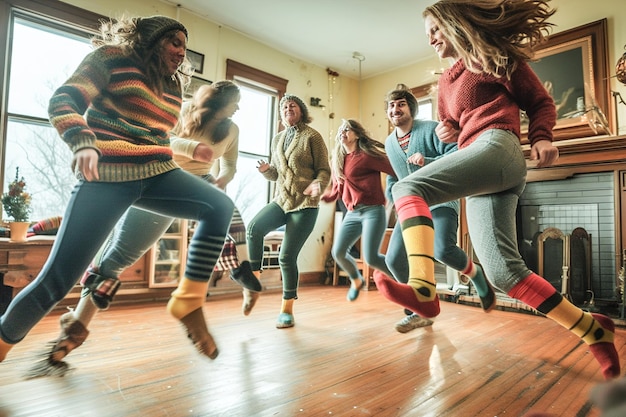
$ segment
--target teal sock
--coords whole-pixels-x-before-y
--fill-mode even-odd
[[[464,271],[462,273],[470,278],[472,282],[475,287],[477,292],[480,297],[485,297],[488,293],[489,289],[489,285],[487,281],[481,266],[474,263],[475,262],[470,261],[467,269]]]

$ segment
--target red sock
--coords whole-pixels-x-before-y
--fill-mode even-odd
[[[614,343],[606,342],[600,342],[589,345],[589,349],[599,363],[604,377],[607,381],[620,376],[620,369],[619,356],[616,350]],[[614,322],[609,318],[600,314],[592,313],[593,318],[600,323],[601,327],[614,333],[615,327]]]
[[[439,297],[436,295],[432,301],[419,301],[416,296],[416,290],[412,287],[406,284],[400,283],[391,278],[379,271],[375,270],[373,276],[377,288],[385,298],[402,306],[425,318],[429,318],[436,317],[440,312]]]
[[[532,273],[509,291],[509,295],[522,301],[541,312],[551,319],[583,339],[599,364],[605,379],[610,380],[620,375],[619,357],[614,344],[614,334],[615,326],[612,320],[604,315],[585,312],[561,296],[551,284],[536,274]]]

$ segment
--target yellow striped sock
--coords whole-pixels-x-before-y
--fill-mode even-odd
[[[434,230],[431,224],[416,223],[406,226],[404,222],[402,233],[408,257],[409,269],[408,285],[415,289],[418,301],[432,301],[436,296],[436,283],[434,275]]]

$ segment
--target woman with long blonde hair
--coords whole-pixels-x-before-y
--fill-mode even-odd
[[[381,180],[381,173],[396,175],[384,151],[384,145],[372,138],[363,126],[354,119],[343,120],[337,132],[336,143],[331,160],[332,176],[332,188],[321,197],[325,202],[332,202],[341,198],[348,211],[343,220],[332,249],[333,258],[348,275],[351,281],[347,296],[347,301],[355,301],[366,281],[357,267],[354,257],[349,253],[349,249],[361,238],[361,256],[367,264],[391,276],[391,274],[380,251],[380,247],[387,225],[385,209],[385,198]]]
[[[546,280],[529,269],[521,257],[517,244],[515,219],[517,204],[526,182],[526,162],[520,144],[520,109],[525,110],[529,118],[528,139],[531,145],[530,158],[538,161],[538,167],[548,167],[558,159],[558,150],[552,143],[556,114],[554,101],[527,62],[532,57],[533,49],[543,40],[551,25],[548,21],[555,11],[549,7],[548,0],[441,0],[424,10],[426,37],[439,57],[451,60],[451,67],[443,72],[438,81],[438,109],[440,121],[435,130],[439,139],[447,143],[458,143],[459,150],[418,170],[397,183],[392,190],[409,262],[408,284],[402,284],[376,272],[374,277],[380,292],[389,299],[425,317],[436,317],[440,311],[434,275],[432,216],[428,206],[465,197],[468,229],[473,246],[490,282],[509,296],[520,300],[561,325],[585,342],[599,364],[605,379],[611,379],[620,375],[619,357],[614,344],[615,325],[609,317],[581,310],[564,297]]]

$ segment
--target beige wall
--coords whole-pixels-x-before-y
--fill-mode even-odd
[[[311,124],[325,138],[330,151],[334,143],[334,135],[342,117],[356,117],[358,113],[358,81],[339,75],[333,82],[328,76],[326,69],[281,52],[184,10],[157,0],[112,0],[95,2],[91,0],[68,0],[64,2],[107,16],[118,17],[122,15],[135,16],[165,15],[180,20],[189,31],[188,48],[205,55],[203,72],[197,76],[214,81],[224,79],[227,59],[231,59],[288,80],[287,91],[300,97],[308,104],[310,97],[319,97],[326,108],[308,108],[314,120]],[[334,213],[334,204],[323,203],[315,228],[303,249],[298,263],[301,272],[323,271],[332,244]],[[333,119],[329,117],[333,111],[337,116]]]
[[[610,74],[614,75],[615,64],[625,51],[624,46],[626,42],[626,9],[623,4],[623,0],[552,0],[551,5],[558,10],[551,20],[555,25],[553,34],[605,18],[608,24],[608,54]],[[362,86],[364,107],[363,116],[363,121],[365,125],[370,127],[375,137],[384,138],[388,132],[388,127],[384,105],[384,95],[398,83],[404,83],[411,87],[436,82],[437,78],[433,73],[443,67],[448,67],[448,62],[440,61],[433,51],[432,58],[419,62],[415,62],[387,73],[363,80]],[[413,42],[427,42],[424,32],[423,18],[419,15],[414,18],[415,25],[403,34],[403,37]],[[620,134],[626,134],[626,105],[618,104],[618,116],[620,128]],[[611,82],[611,90],[620,92],[626,98],[626,87],[618,82],[613,78]],[[407,57],[407,63],[412,61],[411,57]]]

